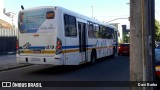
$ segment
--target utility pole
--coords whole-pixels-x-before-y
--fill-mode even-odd
[[[155,18],[154,11],[154,0],[130,0],[130,27],[131,25],[130,30],[130,81],[154,81],[154,44],[155,46],[154,37],[155,32],[154,29]],[[154,88],[153,87],[131,87],[131,90],[154,90]],[[138,82],[137,85],[138,86]]]
[[[92,18],[94,18],[93,15],[93,6],[91,6],[92,12]]]

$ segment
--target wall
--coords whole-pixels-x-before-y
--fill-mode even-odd
[[[0,46],[0,55],[8,54],[11,53],[15,53],[16,52],[16,48],[17,36],[17,30],[15,29],[16,30],[12,29],[0,29],[0,43],[1,41]]]

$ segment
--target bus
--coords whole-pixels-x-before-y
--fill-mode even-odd
[[[18,42],[16,47],[17,49],[17,55],[16,53],[18,63],[39,64],[63,65],[78,65],[90,62],[90,63],[94,63],[97,59],[108,56],[114,56],[117,52],[118,34],[117,36],[118,31],[115,27],[110,25],[91,18],[85,16],[69,10],[62,7],[56,6],[45,6],[41,7],[36,7],[19,11],[18,20]]]

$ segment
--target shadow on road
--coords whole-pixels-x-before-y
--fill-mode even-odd
[[[35,74],[39,74],[43,75],[41,74],[50,75],[54,75],[52,74],[57,75],[62,74],[66,73],[64,74],[72,72],[78,69],[82,68],[82,66],[52,66],[48,68],[46,68],[32,72],[30,73]]]
[[[92,64],[88,63],[80,65],[67,65],[57,66],[53,66],[47,65],[46,68],[42,69],[32,72],[30,73],[35,74],[49,74],[47,75],[52,74],[53,75],[54,74],[55,75],[64,74],[79,70],[80,69],[91,67],[100,63],[102,63],[111,59],[112,58],[108,57],[106,58],[102,58],[97,60],[96,63]]]
[[[110,57],[105,57],[107,58],[102,58],[97,60],[94,64],[88,63],[80,65],[68,65],[64,66],[66,65],[58,66],[49,66],[48,68],[48,65],[46,66],[47,68],[41,69],[30,73],[33,74],[38,74],[45,75],[43,74],[48,75],[57,75],[70,73],[76,71],[80,69],[86,68],[90,68],[96,66],[94,65],[100,64],[105,62],[109,62],[113,59],[115,58]],[[118,57],[114,57],[116,58]]]

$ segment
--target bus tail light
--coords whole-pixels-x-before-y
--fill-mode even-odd
[[[16,44],[16,49],[19,49],[19,44],[17,39]]]
[[[20,53],[19,50],[19,43],[17,39],[16,46],[16,53],[19,54]]]
[[[56,51],[56,55],[63,53],[62,52],[62,41],[58,38],[57,37],[57,42]]]

